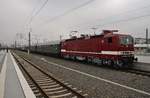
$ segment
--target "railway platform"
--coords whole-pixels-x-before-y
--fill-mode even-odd
[[[133,68],[136,69],[138,69],[146,71],[150,71],[150,56],[148,54],[147,56],[141,55],[135,55],[137,56],[134,56],[138,58],[138,62],[134,64]]]
[[[2,63],[3,63],[6,52],[4,51],[0,51],[0,73],[2,68]]]
[[[10,52],[6,53],[7,52],[0,52],[0,55],[5,54],[5,56],[3,60],[1,56],[0,57],[0,62],[4,62],[1,65],[0,80],[0,98],[36,98],[31,89],[27,83],[15,61]]]
[[[146,63],[150,64],[150,55],[135,55],[137,56],[134,56],[138,58],[138,62],[145,63]]]

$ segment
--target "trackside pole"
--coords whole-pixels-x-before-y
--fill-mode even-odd
[[[28,56],[30,54],[30,50],[31,44],[31,38],[30,31],[28,37],[29,35],[29,42],[28,46],[29,44],[28,49]]]
[[[30,54],[30,50],[28,49],[27,53],[28,51],[28,56]]]

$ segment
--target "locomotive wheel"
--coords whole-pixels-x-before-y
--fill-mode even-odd
[[[75,55],[74,58],[75,62],[77,60]]]
[[[88,56],[86,59],[88,63],[92,63],[93,62],[92,58],[88,58]]]
[[[112,60],[107,60],[107,64],[108,66],[112,66],[113,64]]]
[[[124,62],[121,60],[117,60],[115,66],[118,70],[118,68],[123,68],[124,66]]]
[[[102,59],[102,65],[106,65],[106,60],[104,59]]]
[[[76,57],[74,56],[71,57],[72,60],[76,60]]]
[[[103,65],[110,66],[112,65],[112,61],[107,59],[103,59],[102,62]]]

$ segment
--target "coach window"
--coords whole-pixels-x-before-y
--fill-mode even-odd
[[[108,43],[112,43],[112,37],[109,37],[108,39]]]

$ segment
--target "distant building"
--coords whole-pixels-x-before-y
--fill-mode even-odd
[[[134,41],[135,44],[146,44],[146,39],[144,38],[135,38]],[[148,44],[150,44],[150,39],[148,39]]]
[[[146,44],[146,39],[144,38],[135,38],[134,41],[135,45],[134,46],[135,48],[135,52],[138,53],[144,53],[148,52],[148,51],[150,47],[150,39],[148,39],[148,44]]]

